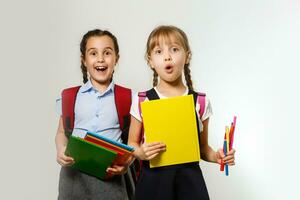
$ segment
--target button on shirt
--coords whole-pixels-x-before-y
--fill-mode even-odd
[[[121,142],[121,132],[118,118],[117,111],[115,104],[114,89],[114,84],[112,81],[104,93],[100,93],[93,87],[90,80],[80,88],[77,94],[74,111],[75,113],[74,129],[73,130],[72,135],[81,137],[82,138],[85,136],[87,131],[90,131],[117,141]],[[60,115],[62,115],[62,102],[60,97],[56,102],[57,110]]]

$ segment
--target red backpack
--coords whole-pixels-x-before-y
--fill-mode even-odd
[[[115,96],[115,102],[118,115],[119,122],[122,133],[121,137],[124,143],[127,143],[128,139],[128,133],[130,122],[130,117],[131,95],[131,90],[127,88],[115,84],[114,92]],[[68,88],[63,90],[62,93],[62,110],[63,124],[66,136],[69,137],[72,133],[74,126],[74,116],[75,118],[74,112],[76,97],[79,90],[80,86],[75,86],[77,87]]]

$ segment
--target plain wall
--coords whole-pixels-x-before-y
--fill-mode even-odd
[[[212,1],[206,0],[184,1],[171,0],[161,1],[157,0],[145,1],[132,0],[126,1],[109,1],[95,0],[85,1],[73,0],[60,1],[56,0],[46,1],[0,1],[1,35],[0,39],[1,71],[1,103],[0,178],[0,199],[50,199],[56,199],[60,166],[56,162],[56,153],[54,139],[59,118],[55,112],[55,99],[59,96],[61,89],[81,83],[79,43],[83,34],[93,28],[107,29],[114,33],[119,41],[121,56],[115,74],[115,81],[139,91],[151,88],[152,74],[144,59],[146,40],[152,29],[158,25],[169,24],[182,28],[188,36],[193,54],[191,68],[195,88],[199,91],[206,92],[212,103],[214,115],[210,118],[209,141],[214,149],[221,148],[225,125],[229,125],[234,115],[238,116],[235,139],[236,167],[230,167],[230,176],[226,177],[215,164],[201,162],[210,196],[212,200],[294,199],[298,196],[299,162],[298,156],[299,152],[299,105],[300,99],[299,88],[300,4],[297,0],[258,0],[246,1],[236,0],[228,1],[218,0]]]

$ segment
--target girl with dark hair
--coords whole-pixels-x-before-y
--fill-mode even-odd
[[[121,90],[128,95],[123,98],[124,102],[131,102],[131,90],[114,84],[113,77],[114,70],[119,58],[119,47],[116,37],[108,31],[96,29],[89,31],[84,35],[80,44],[81,58],[81,69],[83,76],[83,85],[78,87],[74,109],[74,126],[68,135],[63,116],[63,96],[57,100],[57,108],[60,118],[57,133],[55,138],[57,153],[57,162],[62,166],[60,174],[59,185],[59,194],[58,199],[62,200],[87,199],[108,200],[113,199],[117,200],[124,199],[128,199],[124,175],[127,170],[128,166],[113,165],[107,169],[107,173],[114,175],[111,179],[104,181],[88,175],[70,167],[75,162],[73,158],[65,155],[65,152],[68,141],[68,136],[71,135],[83,138],[89,130],[90,131],[120,142],[128,142],[123,139],[124,134],[118,114],[118,108],[115,97],[117,92]],[[128,118],[129,116],[129,107],[128,109]],[[63,90],[70,90],[71,88]]]

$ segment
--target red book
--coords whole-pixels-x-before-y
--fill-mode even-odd
[[[102,147],[113,151],[117,153],[117,156],[113,162],[113,164],[120,165],[124,165],[128,159],[132,154],[132,152],[107,142],[92,136],[87,134],[84,139],[87,141],[91,142]]]

